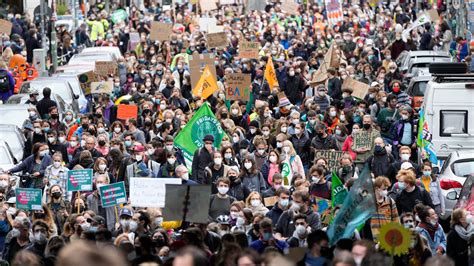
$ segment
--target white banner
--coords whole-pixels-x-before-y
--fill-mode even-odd
[[[166,184],[182,184],[182,180],[179,178],[147,178],[135,177],[130,179],[130,199],[132,207],[158,207],[163,208],[165,205],[166,188]]]

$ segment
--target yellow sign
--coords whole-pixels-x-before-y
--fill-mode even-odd
[[[276,77],[276,73],[274,67],[271,55],[268,59],[268,60],[265,71],[264,76],[268,83],[271,91],[275,86],[279,86],[278,81]]]
[[[380,243],[380,247],[392,255],[401,255],[407,253],[409,249],[412,240],[411,233],[408,229],[405,228],[399,223],[390,222],[390,223],[385,224],[381,227],[380,232],[378,239]]]
[[[218,88],[217,83],[215,78],[210,70],[208,65],[207,64],[198,82],[192,91],[194,96],[201,97],[202,99],[206,99],[207,98],[215,92]]]

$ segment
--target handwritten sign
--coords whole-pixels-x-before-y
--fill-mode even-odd
[[[176,184],[180,185],[182,181],[180,178],[145,178],[135,177],[130,179],[130,199],[132,207],[165,207],[166,188],[166,184]]]
[[[214,62],[214,54],[198,54],[196,53],[190,56],[189,57],[189,65],[191,80],[191,87],[194,88],[198,82],[206,66],[209,66],[209,68],[214,77],[217,77],[216,70]]]
[[[337,170],[337,169],[339,166],[339,161],[345,152],[340,151],[326,150],[315,150],[315,158],[323,157],[324,158],[328,161],[328,170],[332,171]]]
[[[364,99],[364,98],[368,92],[370,86],[367,84],[348,77],[348,78],[345,79],[342,85],[342,89],[349,88],[353,89],[352,96],[356,97],[360,99]]]
[[[354,134],[354,141],[352,147],[353,150],[356,150],[361,148],[370,149],[372,148],[372,138],[370,133],[364,131],[360,131]]]
[[[91,94],[91,82],[96,82],[100,80],[98,75],[92,71],[89,71],[82,74],[80,74],[77,76],[80,84],[80,86],[86,96]]]
[[[96,61],[95,64],[95,68],[94,72],[99,75],[103,76],[114,75],[117,73],[118,68],[116,63],[112,61]]]
[[[298,4],[293,1],[295,0],[284,0],[281,5],[281,9],[291,15],[297,15],[298,13]]]
[[[259,55],[260,42],[253,42],[241,41],[243,42],[239,42],[239,57],[241,58],[258,59]]]
[[[92,82],[91,85],[91,94],[111,94],[113,91],[113,81],[110,80],[108,81]]]
[[[219,32],[215,33],[208,33],[207,36],[207,42],[208,48],[212,48],[223,47],[227,46],[227,36],[225,32]]]
[[[0,33],[1,33],[5,34],[10,35],[12,28],[12,24],[11,22],[6,20],[0,19]]]
[[[226,88],[226,100],[236,100],[249,101],[250,98],[251,76],[250,74],[234,73],[230,73],[226,75],[227,90]]]
[[[270,207],[268,206],[273,206],[277,203],[278,199],[277,195],[272,197],[268,197],[264,198],[264,202],[265,206]]]
[[[132,105],[120,104],[117,109],[117,119],[121,119],[125,120],[131,118],[135,118],[136,120],[138,113],[138,106],[134,105]]]
[[[42,210],[42,190],[40,189],[20,188],[16,188],[15,192],[16,196],[16,209],[31,210]]]
[[[150,36],[150,40],[154,41],[158,40],[161,41],[170,40],[170,37],[173,32],[172,29],[173,25],[169,23],[166,23],[153,21],[151,24]]]
[[[104,185],[99,188],[99,190],[102,206],[103,208],[108,207],[114,206],[128,202],[127,201],[125,187],[123,180],[122,182],[110,184],[108,185]]]
[[[92,169],[81,169],[79,170],[72,170],[68,171],[67,178],[67,191],[92,191],[92,187],[93,171]]]

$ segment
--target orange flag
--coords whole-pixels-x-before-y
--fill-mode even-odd
[[[274,87],[275,86],[279,86],[278,81],[276,77],[276,74],[272,60],[272,59],[271,55],[268,59],[265,71],[264,76],[268,83],[271,91]]]
[[[208,65],[207,64],[199,80],[194,88],[192,92],[194,96],[203,98],[204,99],[208,98],[211,95],[218,89],[217,83],[215,78],[210,70]]]

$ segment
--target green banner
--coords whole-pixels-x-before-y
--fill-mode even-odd
[[[122,9],[118,9],[113,13],[112,14],[110,18],[113,23],[116,23],[120,21],[125,21],[128,17],[128,15],[126,11]]]
[[[348,192],[347,191],[347,190],[343,185],[341,181],[333,170],[332,174],[331,185],[332,196],[331,194],[332,203],[331,205],[333,208],[338,205],[343,204]]]
[[[73,191],[92,191],[92,187],[93,171],[92,169],[83,169],[79,170],[69,170],[68,173],[67,190],[68,192]]]
[[[15,192],[16,194],[16,209],[31,210],[42,210],[42,190],[40,189],[20,188],[16,188]]]
[[[347,195],[341,208],[328,228],[327,233],[330,240],[330,246],[336,245],[337,241],[343,238],[351,238],[353,235],[356,228],[370,218],[372,214],[376,212],[374,189],[373,190],[372,178],[367,164],[360,175],[355,181]]]
[[[176,137],[174,143],[175,146],[182,150],[188,168],[191,167],[194,152],[198,149],[204,146],[203,139],[206,135],[214,135],[214,147],[219,148],[221,143],[222,139],[226,134],[222,128],[219,120],[217,120],[208,104],[209,103],[204,103],[196,112],[192,118]]]
[[[127,201],[125,187],[123,180],[122,182],[105,185],[99,187],[99,191],[102,205],[103,208],[108,207],[114,206],[127,203]]]

